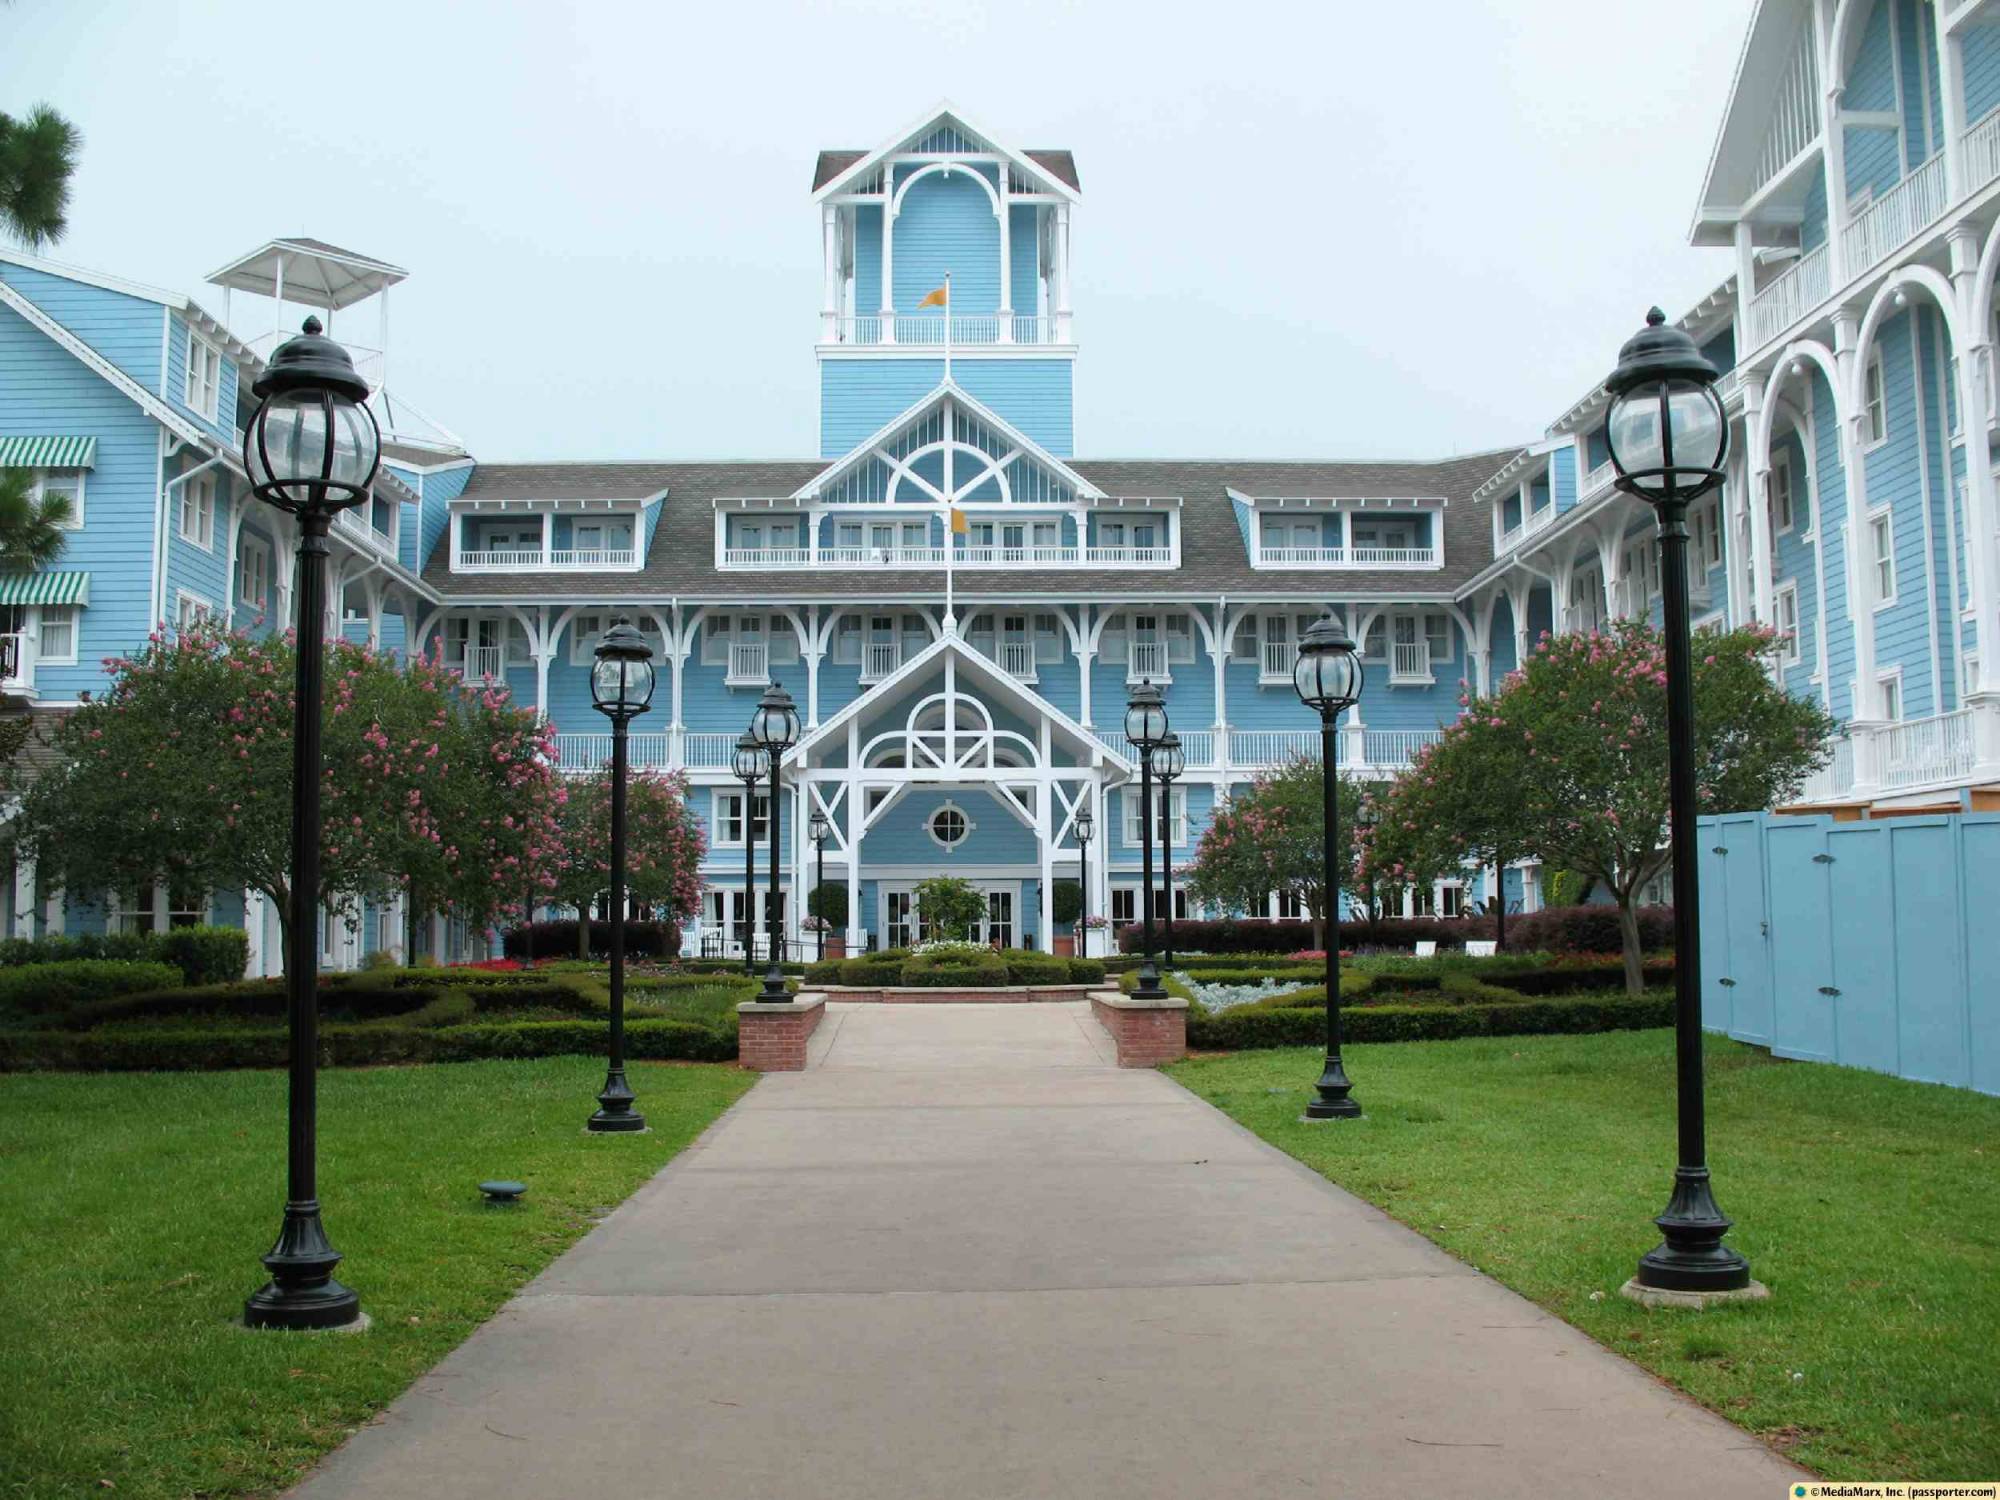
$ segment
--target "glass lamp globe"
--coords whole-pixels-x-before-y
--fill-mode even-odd
[[[809,836],[815,844],[823,843],[829,836],[831,830],[829,821],[823,812],[815,811],[809,819]]]
[[[1294,667],[1294,688],[1302,702],[1326,718],[1333,717],[1359,700],[1363,683],[1363,667],[1354,644],[1330,618],[1315,622],[1301,638]]]
[[[769,755],[746,728],[735,744],[732,765],[736,778],[746,782],[759,782],[769,774]]]
[[[1618,366],[1605,384],[1612,398],[1605,436],[1620,489],[1650,501],[1694,499],[1721,482],[1728,441],[1728,420],[1714,388],[1719,373],[1684,331],[1667,326],[1660,308],[1648,313],[1647,326],[1623,345]]]
[[[1185,769],[1186,761],[1185,752],[1177,732],[1168,730],[1156,752],[1154,769],[1156,777],[1164,782],[1170,782],[1178,778]]]
[[[750,736],[773,757],[778,757],[798,742],[800,731],[800,719],[791,695],[783,689],[780,683],[773,681],[767,687],[753,715],[749,728]]]
[[[257,496],[291,514],[336,512],[366,500],[379,465],[380,435],[367,401],[370,392],[343,347],[322,335],[318,318],[308,317],[301,334],[281,345],[251,389],[261,401],[244,434],[245,469]]]
[[[656,680],[652,649],[644,637],[623,618],[615,620],[596,649],[590,685],[595,708],[616,720],[626,720],[648,711]]]
[[[1076,815],[1075,828],[1079,841],[1087,844],[1092,840],[1095,831],[1094,816],[1087,807]]]
[[[1124,728],[1127,741],[1143,753],[1149,753],[1159,745],[1169,731],[1168,717],[1160,692],[1150,679],[1145,679],[1132,694],[1125,715]]]

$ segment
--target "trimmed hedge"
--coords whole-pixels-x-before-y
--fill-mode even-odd
[[[503,938],[503,953],[510,958],[528,960],[532,937],[532,955],[537,958],[576,957],[578,950],[578,925],[576,919],[554,919],[519,925],[507,930]],[[669,958],[678,954],[680,946],[679,926],[670,921],[627,921],[625,925],[625,952],[628,958]],[[609,956],[611,922],[593,918],[589,925],[590,952]]]
[[[1010,981],[1009,962],[997,951],[975,954],[945,951],[912,955],[902,966],[899,983],[904,987],[953,988],[964,986],[1006,986]]]
[[[1485,1036],[1577,1034],[1664,1027],[1673,1023],[1672,995],[1648,995],[1635,1000],[1623,996],[1524,1000],[1500,1003],[1365,1006],[1341,1011],[1344,1041],[1364,1043],[1446,1040]],[[1187,1045],[1197,1051],[1222,1051],[1318,1045],[1324,1041],[1325,1015],[1323,1007],[1268,1008],[1240,1006],[1216,1014],[1190,1012],[1187,1021]]]
[[[1623,946],[1616,906],[1602,904],[1555,908],[1511,918],[1508,925],[1509,946],[1546,949],[1553,952],[1619,954]],[[1674,943],[1672,906],[1661,905],[1636,908],[1635,912],[1643,952],[1669,951]]]
[[[181,970],[167,963],[92,959],[74,959],[24,964],[0,970],[0,1016],[39,1018],[61,1015],[100,997],[124,995],[181,984]]]
[[[241,980],[248,965],[249,937],[242,929],[204,925],[175,928],[156,933],[106,933],[0,940],[0,968],[78,960],[105,960],[135,962],[162,962],[174,964],[189,985]]]
[[[1176,957],[1182,949],[1204,954],[1288,954],[1315,946],[1310,922],[1287,922],[1248,918],[1175,922]],[[1418,940],[1434,940],[1442,947],[1459,947],[1469,939],[1490,939],[1496,936],[1491,918],[1461,918],[1457,919],[1387,919],[1376,925],[1354,920],[1339,923],[1340,947],[1348,950],[1363,947],[1412,949]],[[1130,924],[1119,932],[1120,951],[1133,954],[1144,944],[1141,924]],[[1514,924],[1509,922],[1509,942],[1515,941]]]
[[[804,967],[804,983],[811,985],[838,985],[861,988],[879,988],[904,986],[947,987],[958,985],[1053,985],[1102,983],[1107,972],[1104,960],[1066,958],[1030,950],[995,950],[989,956],[998,963],[998,977],[985,977],[996,972],[985,956],[973,955],[980,977],[968,977],[972,970],[933,962],[912,970],[914,960],[934,955],[912,955],[909,950],[897,948],[846,959],[821,961]],[[912,972],[929,977],[906,978]]]

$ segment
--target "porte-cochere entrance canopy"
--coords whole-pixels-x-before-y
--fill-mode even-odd
[[[1102,814],[1104,790],[1132,779],[1134,764],[974,650],[949,625],[945,634],[862,697],[809,732],[786,760],[782,773],[793,799],[794,889],[809,888],[813,851],[803,832],[813,812],[822,813],[831,827],[824,852],[829,882],[845,877],[849,895],[849,949],[906,936],[908,886],[935,874],[957,874],[989,890],[995,915],[993,934],[1017,943],[1033,933],[1044,946],[1053,930],[1052,889],[1057,870],[1074,879],[1079,867],[1075,825],[1080,809]],[[1092,892],[1092,910],[1103,911],[1103,889]],[[1101,869],[1091,869],[1093,884],[1104,881]]]

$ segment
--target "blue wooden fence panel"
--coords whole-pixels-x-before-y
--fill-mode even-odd
[[[1941,815],[1854,822],[1755,813],[1701,819],[1700,855],[1703,1016],[1708,1027],[1770,1048],[1776,1056],[1838,1063],[2000,1095],[2000,937],[1991,928],[2000,877],[2000,814]]]

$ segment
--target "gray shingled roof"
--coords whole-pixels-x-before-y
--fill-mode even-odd
[[[1070,187],[1080,191],[1080,183],[1073,152],[1066,149],[1027,149],[1021,153]],[[815,166],[812,189],[816,191],[871,153],[865,150],[832,149],[819,152]]]
[[[1429,597],[1453,592],[1492,560],[1491,507],[1468,497],[1517,450],[1506,449],[1433,463],[1297,463],[1165,460],[1072,462],[1075,469],[1110,495],[1182,496],[1182,566],[1175,570],[960,570],[955,585],[968,596],[1135,594],[1163,598],[1265,595]],[[464,499],[641,499],[665,491],[664,512],[640,573],[452,576],[447,543],[441,543],[425,565],[423,578],[446,596],[552,598],[752,597],[769,599],[930,597],[943,593],[943,571],[859,569],[808,573],[719,571],[714,565],[713,499],[789,495],[825,469],[825,461],[779,462],[497,464],[476,468]],[[1446,565],[1437,571],[1253,570],[1226,489],[1254,496],[1444,496]]]

